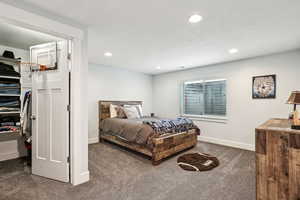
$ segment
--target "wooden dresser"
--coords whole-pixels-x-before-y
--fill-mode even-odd
[[[256,200],[300,200],[300,131],[291,129],[290,127],[291,121],[284,119],[271,119],[256,129]]]

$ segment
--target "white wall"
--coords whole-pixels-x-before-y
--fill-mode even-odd
[[[4,141],[0,142],[0,161],[5,160],[13,159],[16,158],[21,157],[26,155],[26,150],[25,150],[23,141],[20,139],[18,140],[14,140]],[[2,55],[5,50],[13,51],[16,58],[21,57],[22,59],[22,61],[28,61],[29,59],[29,51],[24,50],[22,49],[18,49],[1,45],[0,46],[0,55]]]
[[[152,110],[152,76],[140,73],[128,71],[123,69],[103,66],[93,64],[89,64],[89,68],[88,79],[89,80],[88,89],[89,123],[89,142],[96,142],[98,138],[98,100],[117,100],[132,101],[136,100],[143,101],[143,110],[145,115],[149,115]]]
[[[153,105],[154,111],[157,115],[167,117],[175,117],[180,115],[180,85],[182,81],[192,79],[204,79],[227,78],[227,113],[228,121],[225,123],[220,123],[201,121],[196,121],[202,132],[200,139],[212,142],[248,149],[254,149],[255,135],[255,128],[270,118],[277,117],[286,118],[291,110],[293,106],[285,104],[291,91],[296,90],[300,90],[299,77],[300,79],[300,51],[294,51],[285,53],[234,62],[215,65],[183,71],[153,76]],[[277,74],[277,95],[276,99],[262,100],[252,100],[252,76],[267,75],[270,74]]]

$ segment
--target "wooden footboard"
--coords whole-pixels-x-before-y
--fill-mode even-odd
[[[152,152],[148,149],[147,148],[137,144],[128,143],[119,138],[118,137],[106,134],[100,134],[100,141],[101,141],[105,140],[121,146],[125,147],[134,151],[139,152],[145,155],[152,157]]]
[[[197,134],[195,129],[194,129],[187,132],[177,133],[177,134],[159,138],[155,138],[153,139],[154,147],[152,151],[152,161],[154,165],[158,164],[164,159],[186,149],[193,147],[197,145]]]
[[[126,142],[115,136],[104,134],[103,133],[99,135],[101,141],[105,140],[127,148],[143,154],[148,156],[152,158],[152,165],[156,165],[160,164],[162,160],[175,154],[181,151],[188,149],[197,145],[197,135],[196,130],[191,130],[189,131],[175,134],[159,138],[155,138],[153,139],[153,143],[154,147],[153,147],[152,151],[147,148],[137,144],[130,144]]]

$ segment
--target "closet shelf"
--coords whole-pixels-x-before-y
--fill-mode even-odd
[[[12,63],[19,64],[21,63],[21,60],[19,59],[5,58],[7,57],[0,56],[0,61],[4,61]]]
[[[20,78],[21,77],[14,76],[10,76],[0,75],[0,78],[12,79],[16,79],[19,80]]]
[[[21,87],[19,86],[0,86],[0,89],[21,89]]]
[[[22,95],[20,94],[0,94],[0,96],[16,96],[17,97]]]
[[[14,111],[6,112],[1,112],[0,110],[0,115],[14,114],[19,114],[22,112],[18,111]]]
[[[16,131],[0,131],[0,141],[5,141],[16,140],[22,137],[20,133],[21,133],[21,128],[17,126],[17,129],[13,129]],[[12,88],[6,87],[0,87],[0,90],[1,88],[3,93],[1,93],[0,92],[0,97],[3,101],[3,99],[8,99],[9,102],[12,99],[13,102],[15,100],[13,99],[18,99],[21,97],[21,93],[17,90],[13,90],[9,91],[10,90],[7,90]],[[7,82],[9,84],[13,84],[20,85],[20,89],[21,89],[21,85],[20,80],[21,82],[21,77],[16,76],[15,77],[13,73],[12,76],[2,73],[0,76],[2,84]],[[15,109],[6,109],[6,107],[1,106],[0,108],[4,110],[0,111],[0,116],[3,117],[11,116],[12,117],[16,117],[17,115],[21,115],[20,109],[21,111],[21,107],[20,105]],[[0,62],[3,62],[8,64],[13,65],[18,68],[18,70],[14,69],[19,73],[22,71],[20,70],[21,64],[21,59],[13,59],[0,56]],[[17,97],[15,98],[9,98],[10,97]],[[17,122],[21,123],[20,122],[19,119]],[[12,89],[17,89],[18,88],[14,88]]]
[[[4,141],[13,140],[17,139],[21,137],[20,132],[21,131],[6,131],[4,132],[0,132],[0,141]]]

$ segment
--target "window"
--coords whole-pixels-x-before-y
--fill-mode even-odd
[[[183,103],[182,107],[183,115],[199,116],[216,117],[226,117],[226,80],[222,79],[223,80],[206,80],[190,81],[184,82],[183,87]]]

